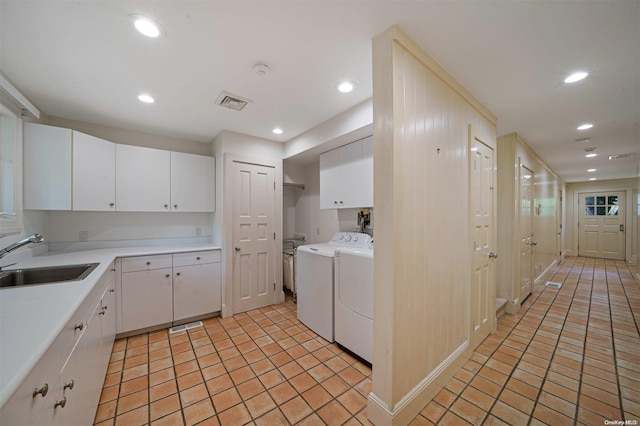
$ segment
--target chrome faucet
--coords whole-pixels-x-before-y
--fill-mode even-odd
[[[40,243],[44,242],[44,237],[40,234],[36,233],[27,237],[8,246],[0,250],[0,259],[11,252],[17,249],[30,243]]]

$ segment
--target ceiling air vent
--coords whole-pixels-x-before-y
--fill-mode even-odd
[[[236,95],[223,91],[221,93],[216,101],[216,104],[234,110],[241,111],[245,107],[252,101],[247,99],[244,99]]]
[[[608,156],[609,160],[620,159],[633,157],[634,153],[625,153],[627,154],[622,154],[612,155]]]

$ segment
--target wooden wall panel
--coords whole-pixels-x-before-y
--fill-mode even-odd
[[[468,163],[468,128],[470,124],[495,146],[495,118],[483,108],[456,82],[403,33],[395,27],[374,40],[374,136],[376,243],[374,321],[373,395],[370,399],[370,414],[375,424],[402,424],[409,417],[405,413],[421,409],[428,401],[423,395],[433,394],[443,363],[451,362],[468,344],[470,333],[470,257]]]

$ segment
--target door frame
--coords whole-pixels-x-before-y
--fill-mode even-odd
[[[572,249],[572,255],[578,256],[579,227],[578,223],[580,215],[579,206],[579,201],[581,194],[605,192],[621,192],[625,193],[625,253],[625,261],[630,263],[632,254],[632,237],[629,232],[634,229],[631,221],[634,216],[632,209],[633,194],[631,189],[623,187],[609,186],[595,186],[588,188],[576,189],[573,193],[573,222],[572,226],[573,230]]]
[[[233,203],[231,199],[233,195],[233,183],[234,163],[239,162],[274,168],[275,187],[274,202],[274,216],[276,237],[274,241],[274,274],[276,285],[273,303],[282,303],[286,299],[282,287],[282,250],[277,248],[282,247],[282,195],[283,191],[282,178],[282,159],[262,159],[229,153],[223,153],[222,191],[222,262],[223,266],[222,275],[222,305],[221,314],[223,318],[232,316],[234,311],[233,282]],[[221,214],[218,210],[216,215]]]
[[[493,252],[498,252],[497,220],[497,186],[498,182],[497,169],[497,144],[495,138],[491,139],[477,130],[477,126],[469,123],[468,128],[467,150],[468,156],[467,162],[468,214],[468,237],[469,247],[468,251],[469,267],[469,285],[466,304],[468,339],[471,348],[474,349],[480,342],[474,334],[472,312],[471,303],[472,305],[471,295],[473,294],[472,287],[474,280],[474,247],[472,246],[474,239],[474,220],[471,212],[472,200],[472,175],[471,171],[473,160],[471,153],[472,146],[475,141],[488,147],[493,153],[493,186],[490,190],[491,197],[492,219],[491,224],[492,228],[491,233]],[[494,308],[497,295],[497,259],[493,259],[489,286],[491,295],[490,306]],[[490,314],[489,335],[494,334],[497,329],[497,318],[495,309],[490,308],[491,316]]]

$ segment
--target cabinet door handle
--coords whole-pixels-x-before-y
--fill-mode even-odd
[[[166,274],[165,276],[166,278],[170,277],[170,274]]]
[[[179,276],[182,274],[179,272],[177,272],[176,275]]]
[[[109,204],[110,207],[114,207],[115,205],[116,204],[112,202],[110,203]]]
[[[48,383],[44,383],[42,387],[40,389],[36,388],[34,388],[32,395],[33,399],[34,398],[39,394],[43,397],[45,397],[48,392]]]
[[[151,263],[152,262],[148,261],[147,260],[146,265],[151,265]]]
[[[164,204],[164,208],[168,208],[168,204]]]
[[[199,256],[195,259],[197,260],[201,260],[201,257]]]
[[[84,323],[81,322],[80,324],[76,324],[74,327],[74,331],[77,330],[83,330],[84,326]]]
[[[173,207],[176,209],[178,208],[178,205],[176,204],[175,203]]]
[[[115,291],[115,289],[110,289],[110,293],[114,293]]]
[[[63,384],[63,390],[68,389],[73,389],[74,385],[74,380],[72,380]]]
[[[58,407],[59,405],[62,408],[64,408],[66,404],[66,397],[64,397],[60,400],[55,402],[54,407],[54,409]]]

